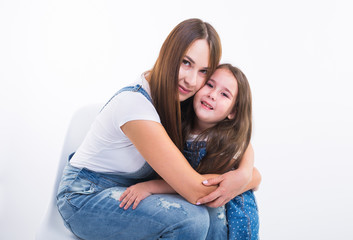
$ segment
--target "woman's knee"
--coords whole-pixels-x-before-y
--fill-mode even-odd
[[[209,214],[210,220],[210,224],[207,236],[207,240],[227,239],[228,229],[225,208],[223,205],[222,207],[214,208],[208,207],[207,209]]]
[[[202,236],[206,236],[210,225],[210,219],[208,211],[206,207],[202,206],[197,206],[190,203],[178,195],[158,195],[158,199],[155,200],[160,209],[164,216],[163,221],[166,227],[165,232],[174,231],[177,229],[183,229],[184,234],[194,235],[196,238]]]

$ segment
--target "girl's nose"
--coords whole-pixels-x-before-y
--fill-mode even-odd
[[[216,95],[217,97],[216,91],[212,90],[209,92],[209,96],[212,100],[216,100]]]

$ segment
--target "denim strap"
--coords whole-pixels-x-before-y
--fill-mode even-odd
[[[142,88],[142,85],[138,84],[134,86],[128,86],[121,89],[113,95],[109,101],[104,105],[100,111],[102,111],[107,104],[117,95],[122,92],[126,91],[139,92],[143,95],[152,103],[152,100],[148,93],[147,93],[145,89]],[[70,154],[68,158],[68,161],[70,161],[73,156],[76,153],[74,152]]]
[[[121,89],[113,95],[109,101],[105,104],[101,110],[102,111],[107,104],[117,95],[122,92],[127,91],[138,92],[142,94],[144,96],[152,103],[152,100],[150,96],[142,86],[143,85],[138,84],[134,86],[128,86]]]

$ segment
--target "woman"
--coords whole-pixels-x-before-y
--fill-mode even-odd
[[[209,231],[215,231],[209,223],[209,214],[206,208],[193,205],[200,199],[215,190],[215,186],[204,186],[200,183],[208,177],[199,174],[190,166],[180,151],[182,145],[180,101],[188,99],[203,85],[206,79],[215,69],[219,62],[221,54],[221,47],[218,35],[211,25],[198,19],[189,19],[178,24],[169,35],[162,46],[159,56],[154,66],[150,71],[143,74],[138,82],[118,92],[104,107],[92,125],[85,139],[65,169],[58,193],[58,208],[67,226],[74,234],[83,239],[205,239]],[[155,177],[155,171],[187,201],[177,195],[154,195],[140,205],[138,210],[130,211],[119,208],[119,198],[126,187]],[[243,160],[247,164],[246,172],[252,172],[251,153],[250,158]],[[244,183],[251,178],[243,178]],[[215,192],[207,197],[219,194]]]

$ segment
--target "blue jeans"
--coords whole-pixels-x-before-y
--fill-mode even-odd
[[[121,194],[131,185],[155,178],[155,172],[147,163],[138,171],[128,174],[124,173],[110,174],[99,173],[85,169],[75,168],[68,163],[63,172],[63,176],[57,193],[57,207],[66,225],[77,237],[88,240],[95,239],[99,240],[150,239],[196,239],[218,240],[227,239],[227,228],[224,207],[216,209],[191,204],[177,194],[160,194],[152,195],[141,201],[136,210],[119,208]],[[113,97],[123,91],[138,91],[151,101],[150,95],[139,85],[124,88],[117,92]]]
[[[214,239],[226,239],[225,211],[223,207],[223,212],[219,209],[210,209],[206,207],[193,205],[185,200],[177,194],[160,194],[152,195],[143,200],[135,210],[130,209],[126,210],[119,208],[119,198],[128,186],[146,180],[153,176],[153,169],[146,163],[142,169],[132,174],[121,174],[117,175],[97,173],[84,168],[83,169],[75,168],[69,164],[65,167],[62,179],[59,188],[57,196],[57,204],[59,211],[63,218],[66,226],[78,237],[84,239],[97,239],[101,240],[120,239]]]

